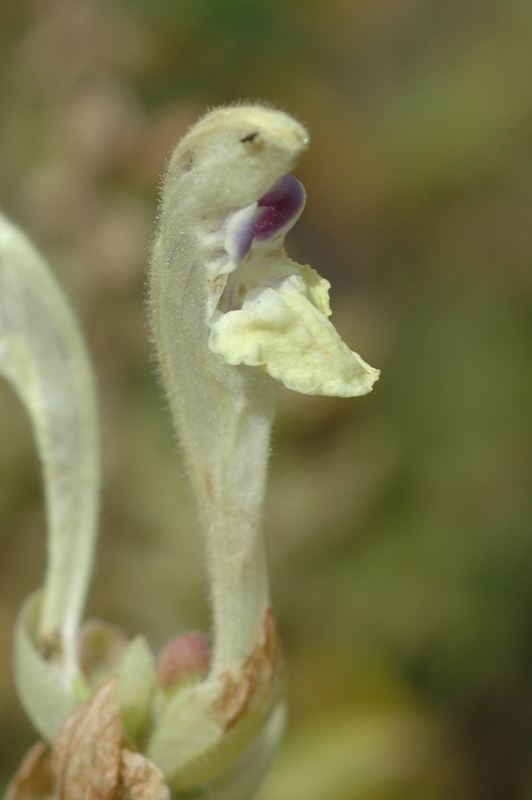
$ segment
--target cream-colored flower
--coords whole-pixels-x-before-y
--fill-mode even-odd
[[[227,364],[259,367],[290,389],[303,393],[348,397],[362,395],[370,391],[379,374],[345,344],[330,321],[329,283],[308,266],[300,266],[286,257],[283,244],[285,233],[295,224],[303,209],[305,196],[303,186],[288,173],[263,198],[235,212],[226,223],[224,246],[229,259],[224,271],[227,278],[217,307],[208,321],[210,329],[209,346],[212,351],[223,356]]]

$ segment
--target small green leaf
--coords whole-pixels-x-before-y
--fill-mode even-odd
[[[24,706],[31,715],[32,722],[46,740],[52,742],[57,732],[70,712],[74,710],[76,703],[72,686],[68,682],[60,663],[53,659],[47,660],[39,652],[35,644],[42,603],[42,591],[30,596],[20,611],[14,634],[14,674],[18,693]]]
[[[120,711],[124,727],[126,733],[135,740],[139,736],[149,720],[150,704],[156,685],[156,670],[155,659],[148,646],[144,637],[138,636],[130,643],[122,656],[117,672],[119,681],[118,688]]]

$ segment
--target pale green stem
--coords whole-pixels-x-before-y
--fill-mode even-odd
[[[154,331],[164,384],[197,499],[205,539],[215,638],[212,673],[217,674],[237,668],[253,649],[269,603],[267,573],[263,539],[260,531],[269,447],[269,439],[275,404],[275,387],[270,378],[249,368],[229,366],[207,347],[208,332],[205,322],[205,296],[198,288],[198,278],[205,274],[205,264],[196,260],[180,264],[181,249],[190,250],[189,240],[197,235],[193,226],[181,233],[176,248],[164,255],[156,251],[151,277],[150,296]],[[163,247],[168,235],[163,224],[158,245]]]
[[[48,559],[38,632],[39,645],[44,652],[59,659],[67,679],[73,678],[77,672],[76,657],[76,640],[92,566],[96,535],[99,483],[99,446],[95,391],[90,364],[77,322],[64,296],[41,257],[22,233],[0,215],[0,372],[11,384],[25,406],[32,424],[43,469],[48,535]]]

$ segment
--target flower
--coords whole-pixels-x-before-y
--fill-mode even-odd
[[[48,520],[49,560],[43,592],[32,595],[22,608],[15,632],[15,675],[22,703],[51,748],[51,764],[40,747],[31,751],[13,785],[34,769],[35,780],[45,772],[62,798],[75,800],[89,783],[103,797],[118,792],[165,798],[174,792],[199,792],[210,800],[230,796],[249,797],[265,772],[284,725],[277,633],[269,596],[266,556],[261,521],[276,395],[275,380],[301,393],[347,396],[366,394],[380,374],[346,346],[330,322],[329,283],[309,267],[293,263],[284,251],[284,238],[304,210],[305,189],[291,173],[309,144],[306,129],[286,114],[256,105],[214,110],[199,121],[179,143],[170,162],[163,189],[160,220],[149,271],[153,335],[172,415],[196,496],[204,539],[213,618],[213,647],[196,633],[174,639],[156,662],[143,636],[129,641],[111,625],[95,622],[78,629],[92,564],[97,523],[99,476],[99,443],[94,382],[86,348],[72,312],[44,262],[21,233],[0,216],[0,372],[14,385],[31,416],[44,469]]]
[[[230,215],[225,224],[224,247],[229,263],[223,266],[223,273],[228,276],[217,306],[208,320],[210,350],[223,356],[228,364],[258,367],[290,389],[303,393],[348,397],[366,394],[378,378],[379,371],[369,366],[343,342],[328,318],[331,314],[329,302],[329,283],[308,266],[301,266],[287,258],[283,244],[285,235],[293,226],[303,211],[305,200],[305,188],[292,174],[286,174],[260,199]]]

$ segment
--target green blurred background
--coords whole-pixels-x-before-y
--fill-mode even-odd
[[[45,253],[72,300],[87,336],[98,376],[104,446],[105,480],[100,544],[88,615],[120,624],[129,635],[144,632],[156,650],[177,632],[209,628],[207,592],[192,501],[157,381],[145,320],[143,270],[153,232],[159,178],[172,145],[207,107],[240,99],[265,99],[299,117],[311,131],[311,148],[297,173],[308,189],[308,208],[289,238],[289,253],[331,279],[333,318],[344,339],[383,374],[371,396],[350,400],[303,397],[283,391],[275,434],[266,517],[274,603],[284,646],[291,721],[276,763],[259,794],[260,800],[519,800],[532,799],[532,585],[530,403],[532,396],[532,2],[514,0],[0,0],[0,204]],[[0,386],[0,788],[35,737],[13,691],[10,646],[16,612],[26,595],[42,582],[45,555],[41,479],[27,419],[8,387]]]

